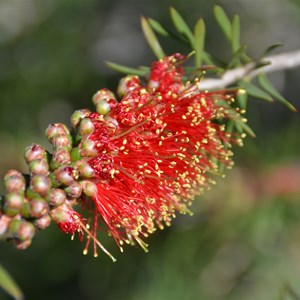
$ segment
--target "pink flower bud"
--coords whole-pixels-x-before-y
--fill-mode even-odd
[[[13,193],[11,192],[19,193],[23,194],[25,190],[26,185],[25,184],[25,179],[21,173],[15,170],[11,170],[7,172],[4,178],[4,184],[5,188],[8,193]]]
[[[114,93],[109,90],[105,88],[103,88],[95,93],[92,98],[92,102],[96,105],[100,100],[115,99],[116,99]]]
[[[66,194],[64,190],[56,188],[52,188],[50,192],[47,197],[47,200],[50,205],[55,206],[59,206],[63,204],[66,200]]]
[[[50,226],[51,222],[51,217],[48,215],[46,215],[34,221],[34,225],[38,228],[42,230],[43,230]]]
[[[140,81],[138,76],[132,75],[128,75],[120,80],[117,90],[118,95],[121,97],[122,97],[128,93],[128,92],[140,87],[141,86]]]
[[[35,144],[31,144],[31,145],[26,148],[25,147],[24,155],[25,159],[27,162],[31,162],[33,160],[39,160],[43,159],[46,155],[46,151],[45,150],[41,145]]]
[[[91,197],[95,196],[96,195],[98,191],[97,186],[96,184],[88,180],[84,180],[80,182],[81,187],[82,185],[83,191],[83,192],[86,196]]]
[[[55,149],[53,152],[52,160],[50,164],[53,169],[58,167],[59,166],[64,164],[68,164],[71,162],[71,158],[70,153],[67,149],[63,148],[61,149]]]
[[[14,220],[11,220],[8,226],[8,232],[11,237],[14,238],[20,239],[22,241],[31,240],[35,234],[35,229],[34,225],[29,222],[26,221],[13,219]]]
[[[65,187],[65,191],[69,197],[74,198],[79,198],[81,196],[82,192],[82,188],[80,184],[78,182],[74,181],[73,183],[66,188]]]
[[[87,161],[83,160],[78,160],[76,163],[76,167],[77,167],[80,173],[80,176],[84,178],[90,178],[94,176],[95,174],[94,169],[89,165]]]
[[[29,206],[30,216],[34,217],[35,218],[40,218],[48,214],[49,212],[49,206],[47,202],[45,200],[41,199],[32,199],[31,201],[30,199]]]
[[[83,156],[92,157],[97,155],[97,151],[95,146],[95,142],[89,139],[85,139],[87,140],[82,141],[79,146],[80,155]]]
[[[66,148],[70,151],[72,147],[71,140],[71,136],[66,134],[58,134],[60,135],[55,135],[52,140],[52,143],[56,149],[65,148]]]
[[[75,179],[76,181],[79,175],[79,174],[78,170],[72,167],[62,167],[54,171],[55,178],[63,185],[68,186],[74,182]]]

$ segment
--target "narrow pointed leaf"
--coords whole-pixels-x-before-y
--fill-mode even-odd
[[[247,106],[247,102],[248,98],[247,93],[243,91],[243,93],[239,92],[241,93],[237,93],[237,96],[236,96],[239,108],[243,110],[245,110]]]
[[[170,35],[168,31],[157,21],[151,18],[148,18],[148,21],[153,30],[157,32],[159,34],[165,37],[166,37]]]
[[[240,122],[236,122],[236,125],[235,123],[237,129],[240,133],[245,132],[251,136],[252,137],[256,137],[255,133],[254,132],[245,122],[239,121]]]
[[[156,36],[148,22],[146,18],[142,17],[141,18],[141,24],[144,35],[150,47],[157,58],[160,59],[164,57],[165,55],[165,54]]]
[[[215,5],[214,8],[214,15],[221,29],[225,35],[228,40],[231,41],[232,30],[231,27],[231,23],[225,12],[221,6]]]
[[[23,300],[24,298],[22,292],[14,280],[6,270],[0,265],[0,287],[2,288],[11,296],[16,300]]]
[[[245,53],[245,51],[247,47],[246,45],[243,45],[239,47],[234,53],[231,59],[228,64],[228,67],[226,68],[230,69],[234,67],[239,65],[241,59]]]
[[[142,69],[132,68],[118,64],[111,62],[107,61],[106,64],[109,68],[121,73],[133,75],[144,76],[148,73],[149,73],[149,69]]]
[[[248,94],[252,96],[269,102],[273,102],[273,98],[268,94],[262,90],[251,83],[250,82],[242,81],[239,83],[240,87],[244,88],[247,92]]]
[[[275,44],[274,44],[268,47],[264,52],[262,56],[263,57],[267,56],[268,55],[276,49],[283,46],[283,44],[279,43]]]
[[[185,36],[188,40],[193,49],[195,49],[195,41],[194,36],[192,32],[184,20],[175,8],[171,7],[170,10],[170,12],[171,18],[175,27],[178,32]]]
[[[195,26],[195,63],[196,67],[200,67],[201,66],[204,54],[204,50],[205,34],[206,29],[205,26],[204,20],[202,18],[198,20]]]
[[[269,80],[264,74],[259,74],[261,75],[257,76],[258,82],[263,89],[276,99],[286,106],[291,110],[295,112],[297,111],[295,107],[287,100],[277,91]]]
[[[232,33],[232,37],[231,41],[232,51],[233,53],[237,51],[240,47],[240,20],[238,15],[234,15],[232,25],[232,29],[231,27]]]

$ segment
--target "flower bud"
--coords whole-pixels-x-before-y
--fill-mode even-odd
[[[42,230],[43,230],[50,226],[51,222],[51,217],[48,215],[46,215],[34,221],[34,225],[38,228]]]
[[[73,183],[66,188],[65,187],[65,191],[69,197],[74,198],[79,198],[81,196],[82,192],[82,187],[78,182],[74,181]]]
[[[98,102],[102,100],[112,99],[116,99],[114,93],[109,90],[105,88],[103,88],[95,93],[92,98],[92,101],[96,106]]]
[[[63,204],[66,200],[66,194],[64,190],[56,188],[52,188],[50,192],[47,197],[47,200],[50,205],[55,206],[59,206]]]
[[[48,203],[44,200],[40,198],[35,198],[37,199],[32,199],[29,203],[29,210],[30,216],[34,217],[35,218],[40,218],[48,214],[49,212],[49,207]]]
[[[84,180],[80,182],[81,187],[82,185],[83,191],[83,192],[86,196],[91,197],[95,196],[96,195],[98,191],[97,186],[96,184],[88,180]]]
[[[62,135],[66,135],[70,134],[70,132],[68,128],[67,128],[65,124],[61,123],[55,123],[57,124],[52,124],[48,126],[45,132],[45,134],[50,142],[52,143],[52,141],[55,136]]]
[[[98,153],[95,146],[95,142],[89,139],[86,139],[80,143],[79,147],[80,155],[83,156],[92,157],[97,155]]]
[[[68,205],[64,204],[51,210],[51,216],[54,222],[63,222],[67,221],[71,219],[71,212],[73,211]]]
[[[13,217],[17,215],[20,211],[23,205],[24,199],[24,197],[18,193],[7,193],[5,197],[5,201],[3,209],[6,215],[10,217]]]
[[[54,173],[56,179],[62,184],[66,186],[68,186],[74,182],[74,180],[77,180],[79,176],[79,174],[78,170],[72,167],[62,167],[60,168],[55,170]]]
[[[51,186],[51,182],[49,178],[45,175],[33,175],[30,181],[30,187],[34,193],[37,193],[43,196],[50,190]]]
[[[52,140],[52,143],[56,149],[66,148],[67,149],[70,151],[72,147],[72,139],[70,135],[64,134],[58,134],[60,135],[55,135]]]
[[[10,193],[14,192],[17,193],[24,193],[26,185],[24,176],[19,172],[15,170],[10,170],[5,174],[4,181],[4,185],[7,192]]]
[[[54,169],[55,169],[61,165],[70,163],[71,162],[71,158],[70,153],[67,149],[63,148],[61,149],[55,149],[53,152],[52,160],[50,164],[51,168]]]
[[[118,95],[121,97],[122,97],[128,93],[128,92],[133,90],[141,86],[140,83],[139,77],[134,75],[128,75],[120,80],[117,90]]]
[[[96,105],[96,110],[99,114],[104,115],[106,115],[111,110],[110,106],[107,102],[107,101],[103,99],[99,101],[98,102]]]
[[[8,226],[8,232],[11,237],[19,239],[22,241],[31,240],[35,234],[35,229],[34,225],[29,222],[26,221],[13,219],[14,220],[11,220]]]
[[[81,177],[86,178],[90,178],[94,176],[95,174],[94,169],[89,165],[87,161],[83,160],[78,160],[76,163],[76,167],[77,167],[80,173]]]
[[[8,225],[11,219],[11,218],[5,215],[5,214],[1,214],[3,215],[0,215],[0,236],[4,236],[8,228]]]
[[[42,158],[44,159],[37,160],[33,160],[29,163],[28,167],[29,166],[30,173],[35,174],[43,175],[47,175],[49,172],[49,166],[48,162],[46,158]]]
[[[46,154],[46,152],[44,148],[40,145],[36,144],[32,144],[26,148],[25,149],[24,153],[24,157],[27,162],[31,162],[33,160],[39,160],[45,158]]]
[[[86,136],[93,132],[95,128],[94,127],[93,122],[88,118],[82,118],[79,127],[79,132],[82,136]]]
[[[82,110],[77,110],[72,114],[71,119],[71,123],[73,128],[76,128],[79,124],[81,120],[82,119],[86,117],[91,113],[90,110],[86,109],[80,109]]]

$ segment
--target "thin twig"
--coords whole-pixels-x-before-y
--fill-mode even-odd
[[[270,63],[266,65],[259,68],[256,68],[257,63],[253,62],[245,65],[245,66],[237,68],[227,71],[223,74],[221,78],[215,79],[204,79],[200,82],[200,86],[201,90],[211,90],[223,88],[231,85],[235,83],[239,80],[246,77],[246,76],[251,78],[261,73],[267,73],[272,72],[294,68],[300,66],[300,49],[295,51],[290,52],[264,57],[259,63]]]

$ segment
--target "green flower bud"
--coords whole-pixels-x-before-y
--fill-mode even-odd
[[[3,209],[5,214],[10,217],[12,217],[16,216],[20,212],[23,205],[24,199],[25,198],[21,195],[17,193],[7,193],[5,197],[5,201]]]
[[[82,136],[86,136],[93,132],[95,128],[94,127],[93,122],[88,118],[82,118],[79,127],[79,132],[81,135]]]
[[[33,192],[37,193],[43,196],[47,194],[51,187],[51,181],[47,176],[43,175],[33,175],[30,181],[30,188],[31,188]]]
[[[84,180],[80,182],[81,187],[82,185],[83,191],[83,192],[86,196],[91,197],[95,196],[96,195],[98,191],[97,186],[96,184],[88,180]]]
[[[76,167],[77,167],[80,173],[81,177],[86,178],[90,178],[94,177],[95,173],[93,168],[89,165],[87,161],[83,160],[78,160],[76,163]]]
[[[104,115],[108,114],[111,109],[109,104],[108,104],[106,100],[103,99],[99,101],[98,102],[96,105],[96,110],[99,114]]]
[[[79,149],[81,157],[82,156],[92,157],[97,156],[98,153],[96,148],[95,146],[95,142],[89,139],[86,139],[79,144]]]
[[[86,109],[80,109],[82,110],[77,110],[72,114],[71,119],[71,123],[73,128],[77,128],[77,127],[79,124],[81,120],[82,119],[88,116],[88,115],[92,112]]]
[[[66,194],[64,190],[56,188],[52,188],[50,192],[47,197],[47,200],[50,205],[55,206],[59,206],[63,204],[66,200]]]
[[[33,160],[29,163],[29,167],[30,173],[35,174],[43,175],[47,175],[49,172],[49,166],[48,162],[46,158],[42,158],[44,159],[37,160]]]
[[[14,220],[11,220],[8,226],[8,232],[11,237],[14,238],[20,239],[22,241],[31,240],[35,234],[35,229],[34,225],[29,222],[26,221],[13,219]]]
[[[67,149],[63,148],[61,149],[55,149],[53,152],[52,160],[50,164],[52,169],[54,169],[60,166],[61,165],[68,164],[71,162],[71,158],[70,153]]]
[[[79,176],[79,171],[72,167],[68,166],[66,167],[62,167],[58,169],[57,168],[54,172],[55,177],[59,183],[60,182],[63,185],[68,186],[74,182],[74,180],[77,180]]]

